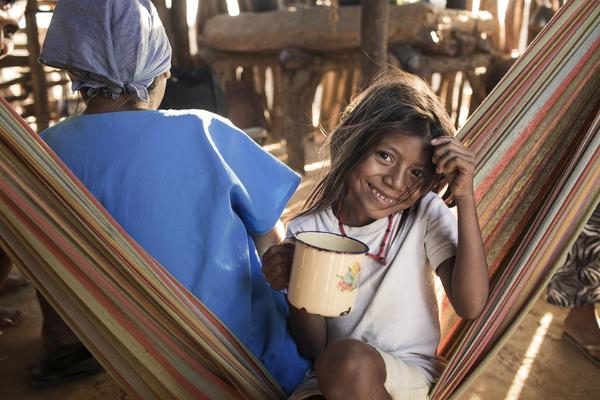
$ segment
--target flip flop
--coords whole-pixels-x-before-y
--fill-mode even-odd
[[[58,385],[73,380],[93,375],[103,371],[103,368],[86,348],[82,343],[75,343],[60,348],[52,353],[42,361],[31,368],[30,375],[30,383],[33,388],[44,388]]]
[[[587,345],[583,344],[578,341],[572,336],[566,332],[563,332],[562,335],[563,339],[574,347],[594,364],[598,367],[600,367],[600,357],[594,355],[592,352],[600,352],[600,345]]]
[[[0,329],[4,329],[9,328],[16,326],[22,322],[25,318],[25,316],[22,312],[18,310],[0,309]]]

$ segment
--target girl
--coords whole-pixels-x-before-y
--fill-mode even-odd
[[[322,392],[327,399],[403,399],[424,398],[444,367],[443,360],[435,354],[440,335],[437,306],[433,283],[433,271],[440,277],[448,297],[458,314],[465,318],[474,318],[483,310],[488,294],[487,265],[477,218],[473,189],[474,155],[453,137],[453,129],[442,105],[425,83],[415,76],[396,71],[381,77],[350,104],[342,116],[340,124],[328,139],[331,168],[308,198],[304,211],[288,224],[288,238],[300,231],[327,231],[356,238],[369,246],[368,260],[363,265],[357,302],[347,317],[325,318],[290,307],[289,325],[302,355],[315,360],[313,373],[295,393],[302,398]],[[294,243],[287,241],[270,249],[263,257],[263,272],[274,290],[287,288]],[[458,221],[434,191],[444,180],[447,184],[458,209]]]

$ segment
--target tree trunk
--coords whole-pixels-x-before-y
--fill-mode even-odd
[[[365,87],[375,76],[386,68],[387,56],[387,43],[388,21],[389,5],[387,0],[362,0],[361,13],[360,38],[361,60],[361,87]]]

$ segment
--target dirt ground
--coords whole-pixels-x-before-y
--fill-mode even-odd
[[[485,371],[475,381],[464,394],[460,396],[460,400],[487,400],[510,399],[541,400],[565,399],[572,400],[600,399],[600,369],[592,363],[561,338],[563,320],[567,310],[549,305],[541,297],[508,342]],[[129,398],[126,394],[107,373],[65,384],[51,389],[35,390],[28,386],[28,368],[44,355],[40,337],[41,315],[34,289],[31,285],[17,292],[0,296],[0,307],[20,309],[26,313],[27,318],[21,325],[0,331],[0,399],[13,400],[112,400]],[[299,201],[305,197],[316,172],[309,172],[308,177],[292,201],[287,213],[293,212]]]
[[[562,321],[566,313],[564,309],[549,305],[541,297],[506,345],[497,355],[490,366],[476,380],[466,393],[460,396],[460,400],[487,400],[510,399],[539,400],[560,399],[585,400],[600,399],[600,370],[567,343],[561,339]],[[27,314],[27,318],[20,326],[3,330],[0,335],[0,399],[13,400],[113,400],[129,398],[108,374],[104,373],[49,389],[35,390],[29,387],[27,381],[27,369],[43,355],[42,344],[39,335],[41,324],[41,316],[33,287],[29,286],[16,293],[0,297],[0,307],[19,308]]]

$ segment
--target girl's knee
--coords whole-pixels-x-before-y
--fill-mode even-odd
[[[321,387],[325,393],[332,391],[347,390],[355,391],[362,385],[369,387],[385,382],[385,364],[375,349],[369,345],[357,340],[351,339],[345,339],[330,344],[317,359],[315,363],[315,370]]]
[[[329,344],[324,351],[320,354],[316,360],[315,365],[315,370],[328,371],[333,365],[337,368],[353,368],[356,363],[358,363],[363,351],[361,347],[364,343],[351,339],[345,339]]]

